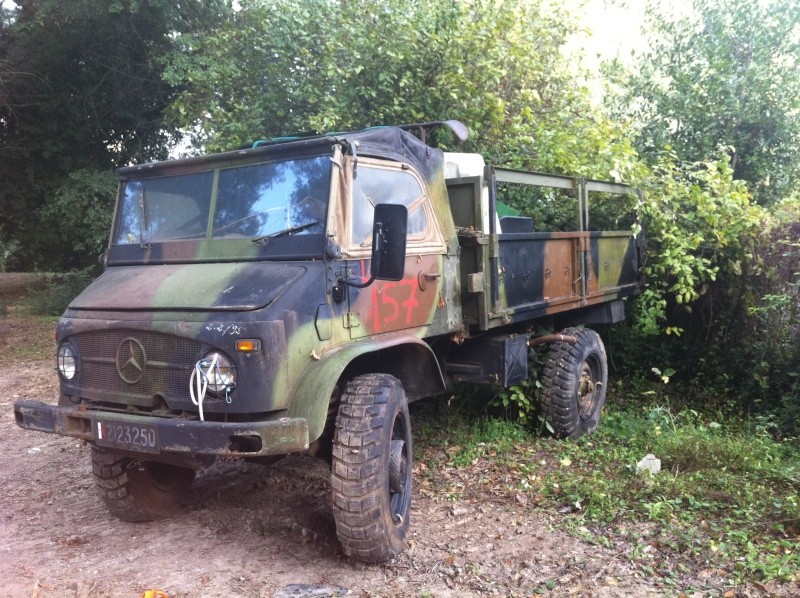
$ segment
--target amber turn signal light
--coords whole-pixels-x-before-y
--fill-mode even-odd
[[[261,350],[261,341],[256,339],[240,339],[236,341],[236,350],[239,352],[248,353],[257,352]]]

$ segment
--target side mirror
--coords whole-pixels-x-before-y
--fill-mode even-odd
[[[335,288],[334,298],[338,301],[345,299],[342,285],[355,288],[364,288],[370,285],[376,280],[398,281],[403,278],[405,268],[407,224],[408,211],[405,206],[393,204],[379,204],[375,206],[374,216],[370,273],[370,278],[362,283],[352,282],[340,277]]]
[[[394,204],[377,204],[375,208],[374,217],[372,250],[370,274],[372,279],[396,281],[403,278],[405,268],[407,225],[408,212],[406,206]]]

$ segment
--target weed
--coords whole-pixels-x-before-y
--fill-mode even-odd
[[[492,405],[502,407],[506,417],[516,420],[523,425],[528,425],[538,423],[541,431],[547,429],[550,433],[554,433],[552,426],[538,413],[539,401],[543,387],[540,377],[545,361],[547,349],[547,345],[538,345],[528,352],[528,370],[530,374],[529,378],[507,389],[501,390],[493,400]]]
[[[460,412],[456,418],[442,407],[433,419],[423,418],[417,446],[427,464],[429,478],[442,485],[442,493],[458,495],[462,490],[440,473],[454,468],[464,470],[481,462],[481,476],[496,488],[502,485],[511,496],[526,494],[529,507],[557,516],[556,525],[594,545],[615,546],[621,541],[631,542],[630,556],[643,572],[650,571],[668,586],[688,587],[699,582],[691,572],[711,565],[733,583],[793,579],[800,571],[800,553],[794,545],[800,533],[800,453],[795,443],[774,439],[774,419],[763,417],[745,419],[699,409],[674,408],[679,403],[664,396],[662,380],[652,382],[655,392],[649,393],[646,384],[636,389],[639,396],[657,402],[638,405],[611,397],[603,422],[594,434],[574,442],[557,442],[532,433],[517,421],[496,418],[484,407]],[[636,474],[636,463],[648,452],[662,459],[662,471],[656,475]],[[650,530],[646,536],[629,537],[631,525]],[[444,464],[430,455],[446,455]],[[469,492],[476,492],[476,484],[467,483]],[[452,476],[463,479],[464,472]]]

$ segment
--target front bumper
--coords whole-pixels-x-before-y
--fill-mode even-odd
[[[280,455],[307,450],[309,446],[308,424],[304,418],[282,418],[274,420],[242,423],[226,423],[124,414],[53,405],[37,401],[19,400],[14,403],[15,422],[22,428],[80,438],[108,448],[121,448],[137,451],[140,447],[121,445],[102,432],[112,426],[125,428],[155,430],[158,441],[154,446],[141,447],[142,452],[174,454],[240,457],[254,457]]]

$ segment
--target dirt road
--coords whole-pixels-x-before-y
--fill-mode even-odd
[[[169,520],[142,524],[125,523],[110,517],[95,492],[87,447],[81,441],[18,429],[14,422],[12,403],[16,398],[55,398],[58,389],[52,362],[38,358],[19,361],[11,358],[0,365],[0,596],[139,597],[145,589],[162,589],[170,598],[232,596],[311,595],[311,587],[328,587],[328,595],[375,596],[530,596],[536,592],[557,595],[629,596],[662,595],[664,590],[639,577],[636,569],[613,553],[547,529],[546,523],[509,499],[453,502],[432,492],[415,496],[410,547],[396,562],[379,567],[346,561],[337,545],[329,501],[328,470],[324,463],[304,457],[290,457],[271,467],[227,461],[199,474],[185,508]],[[21,335],[8,319],[0,320],[0,335]]]

